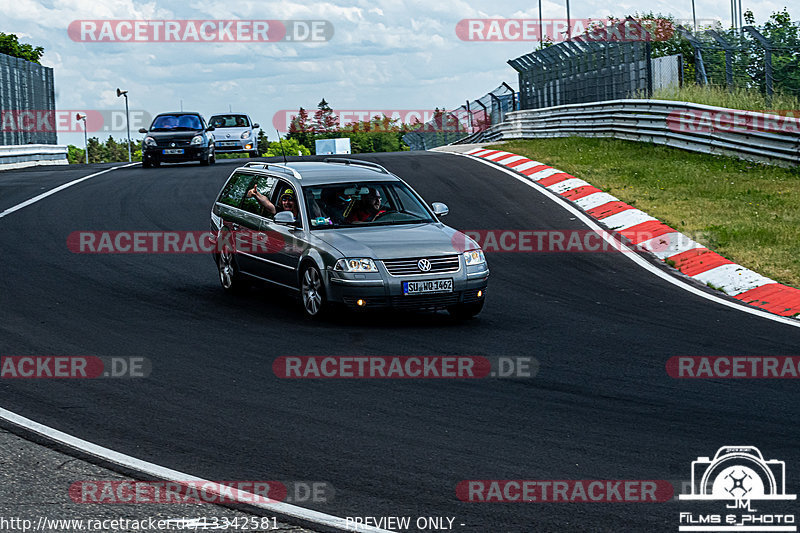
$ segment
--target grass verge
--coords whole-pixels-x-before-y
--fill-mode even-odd
[[[568,138],[511,141],[493,148],[524,155],[581,178],[660,220],[731,260],[777,281],[796,287],[800,286],[800,169],[787,169],[757,164],[725,157],[693,153],[658,145],[612,139]]]
[[[761,111],[770,110],[779,114],[795,116],[800,115],[800,98],[793,95],[778,93],[774,94],[768,106],[765,96],[756,90],[737,88],[729,91],[727,88],[714,86],[701,86],[688,84],[682,87],[672,87],[655,90],[652,98],[660,100],[671,100],[696,103],[719,107],[723,107],[742,110]]]

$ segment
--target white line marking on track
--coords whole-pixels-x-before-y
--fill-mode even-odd
[[[78,438],[49,427],[2,408],[0,408],[0,418],[21,427],[52,440],[110,462],[163,480],[180,481],[188,481],[202,483],[211,483],[210,481],[144,461],[135,458]],[[349,527],[345,527],[346,520],[341,518],[278,501],[271,503],[258,502],[254,494],[232,489],[241,496],[241,500],[246,501],[251,505],[268,511],[318,524],[343,530],[368,533],[393,533],[390,531],[351,523]]]
[[[24,208],[65,189],[84,181],[103,174],[122,168],[124,168],[136,165],[141,163],[137,162],[111,168],[86,176],[77,179],[61,185],[5,210],[0,215],[0,219],[14,212]]]
[[[786,317],[779,316],[757,308],[732,302],[693,286],[652,264],[621,242],[581,211],[573,206],[565,199],[555,194],[546,188],[539,185],[522,175],[493,163],[482,159],[461,154],[457,155],[479,161],[493,169],[505,173],[544,195],[556,203],[590,228],[603,235],[604,239],[619,250],[623,251],[622,255],[663,280],[675,286],[705,299],[736,310],[770,320],[795,327],[800,327],[800,321]]]

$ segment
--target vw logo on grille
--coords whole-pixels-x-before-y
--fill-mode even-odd
[[[420,259],[417,264],[418,267],[420,271],[425,272],[430,271],[432,266],[429,260],[425,259]]]

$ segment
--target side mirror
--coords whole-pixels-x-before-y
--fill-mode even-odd
[[[148,133],[148,130],[144,128],[140,128],[139,131],[139,133],[145,134]]]
[[[215,127],[213,126],[208,126],[206,130],[207,131],[214,131],[215,129]]]
[[[279,224],[292,226],[296,225],[296,220],[294,214],[290,211],[281,211],[274,216],[274,221]]]
[[[447,205],[443,203],[439,202],[435,202],[431,204],[435,215],[441,217],[445,216],[449,213],[449,209]]]
[[[261,126],[257,123],[254,123],[252,127],[254,128],[258,128]]]

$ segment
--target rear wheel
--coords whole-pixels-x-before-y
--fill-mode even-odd
[[[217,256],[218,271],[220,282],[224,290],[229,293],[239,293],[243,288],[244,282],[240,273],[234,256],[234,252],[230,245],[225,244],[220,252]]]
[[[484,305],[484,300],[480,301],[452,306],[447,309],[450,315],[459,320],[466,320],[477,316],[481,311]]]
[[[324,314],[328,307],[325,296],[324,286],[320,272],[316,266],[310,264],[305,267],[302,273],[301,280],[301,295],[304,311],[307,317],[312,318],[316,318]]]

